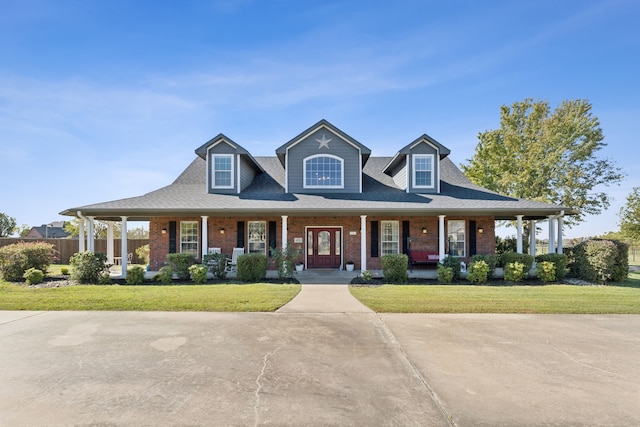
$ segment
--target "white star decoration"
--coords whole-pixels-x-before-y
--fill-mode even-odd
[[[316,139],[317,143],[318,141],[320,145],[319,145],[318,149],[320,149],[324,147],[328,149],[330,148],[328,144],[332,141],[332,138],[326,139],[326,137],[324,133],[323,132],[322,139]]]

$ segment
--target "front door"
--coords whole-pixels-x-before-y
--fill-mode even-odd
[[[309,228],[307,232],[307,268],[340,268],[341,264],[341,228],[318,227],[316,228]]]

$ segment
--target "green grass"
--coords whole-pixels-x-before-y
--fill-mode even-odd
[[[227,312],[272,312],[288,302],[300,291],[300,285],[274,285],[270,284],[194,286],[190,285],[168,286],[106,286],[88,285],[38,289],[0,281],[0,310],[102,310],[125,311],[204,311]]]
[[[479,286],[453,285],[449,286],[431,285],[420,286],[412,285],[386,285],[379,287],[350,287],[351,293],[364,304],[376,312],[397,313],[549,313],[566,314],[572,313],[617,314],[640,314],[640,290],[636,284],[628,284],[622,286],[583,286],[561,285],[533,286]],[[639,281],[637,273],[635,278],[628,280]]]

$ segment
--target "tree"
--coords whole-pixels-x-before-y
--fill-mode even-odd
[[[24,237],[30,232],[31,228],[32,227],[27,224],[23,224],[17,227],[16,226],[16,231],[19,235],[20,237]]]
[[[631,193],[627,197],[626,204],[621,209],[619,214],[620,220],[620,231],[623,236],[628,239],[635,242],[640,241],[640,187],[634,187]]]
[[[5,214],[0,212],[0,237],[6,237],[10,236],[15,232],[16,228],[16,219]]]
[[[479,142],[468,165],[461,165],[463,171],[472,182],[505,195],[561,205],[578,211],[578,215],[566,217],[564,222],[569,226],[583,222],[586,214],[598,214],[610,205],[610,197],[600,188],[619,183],[625,176],[611,160],[597,158],[596,153],[605,146],[603,133],[598,120],[591,112],[592,105],[586,100],[565,100],[552,113],[547,101],[526,99],[508,106],[503,105],[500,110],[500,128],[483,132],[478,135]]]
[[[127,228],[127,235],[129,239],[142,239],[149,238],[149,230],[143,227]],[[94,237],[100,239],[105,239],[107,236],[107,223],[99,220],[94,220]],[[79,222],[77,218],[75,218],[70,221],[65,222],[64,230],[68,233],[70,233],[70,237],[75,237],[79,235]],[[114,222],[114,238],[118,240],[121,236],[121,222]],[[85,233],[87,229],[87,226],[85,226]]]

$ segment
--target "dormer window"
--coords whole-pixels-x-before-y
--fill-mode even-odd
[[[304,188],[344,188],[343,175],[344,177],[344,162],[342,158],[333,155],[325,154],[309,156],[304,159]]]
[[[413,154],[413,188],[434,188],[434,154]]]
[[[225,189],[234,188],[233,176],[234,176],[233,170],[234,168],[233,155],[229,154],[216,154],[212,156],[212,188]]]

